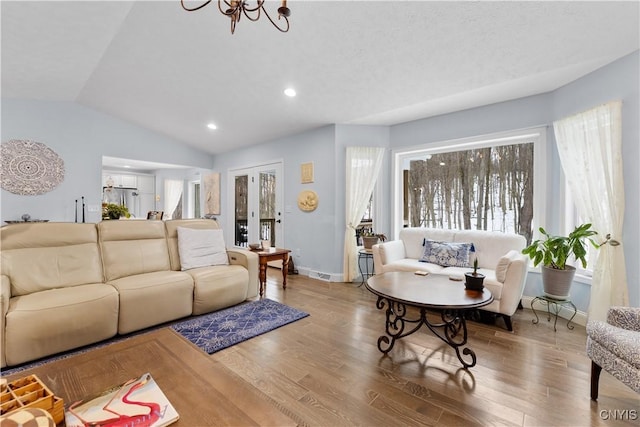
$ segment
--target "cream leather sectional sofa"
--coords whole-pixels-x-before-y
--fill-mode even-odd
[[[479,272],[485,275],[484,286],[491,291],[495,301],[481,309],[498,314],[503,317],[508,330],[512,330],[511,318],[520,304],[528,271],[528,258],[520,253],[526,243],[525,237],[515,234],[476,230],[452,230],[428,228],[405,228],[400,231],[398,240],[384,242],[373,246],[374,271],[378,274],[391,271],[404,271],[413,272],[420,270],[435,274],[462,277],[464,273],[472,271],[473,257],[478,258]],[[441,242],[462,243],[473,243],[475,250],[469,260],[469,267],[445,266],[419,260],[423,257],[425,239]]]
[[[162,221],[114,220],[91,224],[65,223],[23,223],[0,227],[1,317],[1,367],[12,366],[107,339],[118,334],[125,334],[184,317],[206,313],[234,305],[258,295],[258,255],[246,250],[227,249],[229,265],[208,266],[181,271],[180,254],[178,248],[178,227],[201,229],[219,229],[216,221],[195,219]]]

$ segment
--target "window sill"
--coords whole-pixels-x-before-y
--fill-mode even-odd
[[[577,282],[586,284],[591,285],[592,281],[592,276],[588,276],[583,274],[576,273],[574,277],[574,281]]]

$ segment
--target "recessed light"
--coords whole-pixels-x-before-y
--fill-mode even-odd
[[[213,130],[217,129],[217,126],[213,123],[208,123],[207,126],[209,129]]]
[[[284,94],[289,97],[295,97],[296,95],[296,91],[292,88],[288,88],[284,90]]]

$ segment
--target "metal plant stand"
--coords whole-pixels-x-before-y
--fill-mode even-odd
[[[573,309],[573,314],[567,323],[567,328],[571,330],[575,328],[570,324],[577,313],[577,309],[573,302],[569,299],[561,300],[556,299],[543,295],[534,298],[531,302],[531,308],[536,318],[531,320],[533,324],[539,323],[538,315],[533,305],[538,301],[547,307],[547,319],[549,322],[553,311],[554,317],[554,331],[557,331],[556,327],[558,315],[560,311],[563,307],[568,306]]]
[[[360,249],[358,252],[358,265],[359,271],[362,279],[359,286],[361,286],[365,283],[367,279],[375,274],[374,270],[373,261],[373,255],[372,250],[368,249]],[[364,272],[362,267],[363,261],[365,266]],[[371,260],[371,270],[369,267],[369,263]]]

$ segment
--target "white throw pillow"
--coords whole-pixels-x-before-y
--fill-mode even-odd
[[[506,279],[506,274],[511,262],[511,258],[507,255],[501,257],[497,265],[495,270],[496,278],[499,282],[504,283]]]
[[[178,245],[181,267],[182,270],[186,270],[201,267],[217,265],[228,265],[228,258],[222,230],[204,229],[196,229],[184,227],[177,227],[178,237]]]

